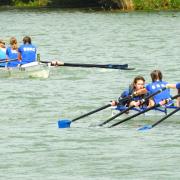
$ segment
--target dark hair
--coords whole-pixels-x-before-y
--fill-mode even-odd
[[[25,36],[23,39],[23,43],[26,44],[26,43],[31,44],[31,38],[29,36]]]
[[[135,90],[135,89],[134,85],[138,82],[136,81],[142,80],[144,83],[145,81],[144,77],[140,76],[136,76],[131,84],[130,83],[129,90],[129,95],[132,95]],[[121,99],[127,96],[123,93],[122,93],[118,100],[118,101],[122,103],[119,104],[125,106],[125,105],[129,106],[129,104],[131,101],[131,99],[126,99],[126,97],[124,101]],[[144,96],[145,95],[141,95],[139,96],[143,98]]]
[[[134,84],[138,83],[137,82],[137,81],[142,80],[144,83],[145,81],[144,77],[140,76],[136,76],[133,81],[131,85],[130,86],[132,89],[133,91],[135,89]]]
[[[152,71],[150,75],[151,75],[152,82],[156,82],[154,81],[158,80],[162,81],[162,76],[163,78],[161,71],[159,70],[155,70],[153,71]]]

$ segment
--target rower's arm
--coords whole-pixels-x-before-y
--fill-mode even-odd
[[[22,59],[20,52],[18,52],[18,60],[21,61]]]
[[[176,88],[176,84],[168,84],[167,83],[166,88],[174,88],[175,89]]]
[[[144,89],[141,89],[137,91],[134,92],[133,95],[137,96],[145,94],[148,92],[146,88],[142,88]]]

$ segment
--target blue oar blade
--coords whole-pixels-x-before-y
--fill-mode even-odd
[[[66,119],[60,119],[58,122],[58,128],[70,128],[71,121]]]
[[[138,129],[138,131],[144,131],[152,129],[152,125],[146,125]]]

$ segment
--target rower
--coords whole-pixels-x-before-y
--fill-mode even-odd
[[[124,91],[121,95],[118,100],[118,102],[112,101],[112,106],[116,105],[117,104],[118,104],[118,106],[123,106],[127,107],[132,106],[136,106],[136,107],[140,106],[140,100],[144,99],[147,95],[147,90],[145,88],[145,81],[144,77],[140,76],[136,76],[138,77],[135,77],[133,81],[127,90]],[[128,96],[133,96],[133,98],[127,99],[124,101],[120,100],[123,99],[126,97],[130,97]],[[146,106],[149,104],[147,103],[145,106]],[[119,102],[120,102],[122,103],[117,103]]]
[[[23,43],[18,49],[18,59],[22,61],[21,64],[25,64],[30,63],[36,61],[36,51],[37,51],[35,46],[31,43],[31,38],[29,36],[25,36],[23,39]]]
[[[6,58],[6,48],[5,43],[1,38],[0,43],[0,60],[5,60]],[[6,63],[0,63],[0,67],[5,67],[6,65]]]
[[[152,94],[165,87],[168,83],[162,80],[163,76],[160,70],[155,70],[153,71],[152,71],[150,75],[152,80],[152,83],[149,83],[146,87],[147,90],[149,94]],[[151,102],[150,101],[151,106],[152,106],[161,102],[162,106],[163,104],[163,100],[171,98],[170,91],[171,90],[167,89],[162,92],[156,95],[150,100]],[[170,101],[165,105],[168,106],[173,105],[173,101],[172,100]]]
[[[10,45],[7,49],[6,51],[7,59],[11,60],[12,58],[13,60],[17,59],[17,61],[12,61],[8,62],[7,67],[14,67],[19,66],[17,65],[21,62],[18,61],[18,48],[17,39],[15,37],[11,37],[13,38],[10,38]]]

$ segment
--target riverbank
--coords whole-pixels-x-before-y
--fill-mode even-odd
[[[15,1],[11,1],[5,3],[7,4],[0,4],[2,5],[6,5],[6,8],[34,8],[90,8],[88,9],[93,8],[101,10],[101,9],[106,10],[113,10],[130,11],[143,10],[147,11],[160,10],[180,10],[180,1],[178,0],[145,0],[147,1],[141,0],[85,0],[87,1],[81,0],[58,0],[60,1],[54,0],[50,1],[46,0],[39,0],[29,1],[24,2],[21,0],[17,0]]]

